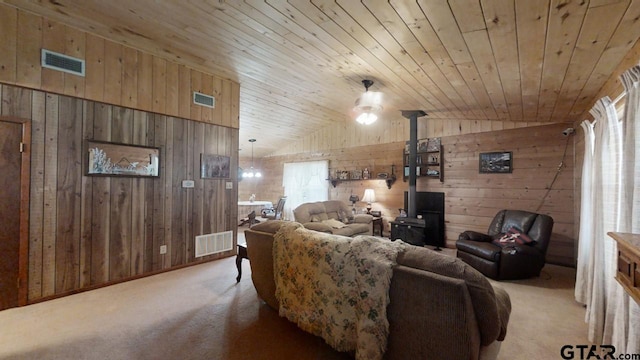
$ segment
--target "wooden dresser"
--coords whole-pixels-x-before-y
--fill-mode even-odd
[[[613,232],[608,232],[608,235],[612,237],[617,243],[618,252],[617,255],[617,266],[616,279],[623,287],[628,294],[640,305],[640,234],[623,233]]]

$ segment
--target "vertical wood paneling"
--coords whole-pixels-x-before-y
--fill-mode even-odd
[[[110,194],[111,210],[109,256],[109,276],[110,280],[119,280],[130,276],[130,264],[132,233],[131,221],[132,213],[132,178],[117,177],[111,180],[111,189]],[[131,143],[133,136],[133,110],[119,107],[114,107],[112,115],[111,126],[111,141],[122,143]],[[116,163],[125,159],[111,159]]]
[[[70,56],[81,59],[85,59],[85,33],[76,29],[68,27],[65,32],[65,48],[63,53]],[[85,77],[80,76],[68,73],[64,73],[64,94],[77,97],[84,97],[85,85]]]
[[[33,91],[31,126],[32,131],[31,138],[31,167],[30,216],[29,243],[28,300],[36,299],[42,296],[43,258],[43,249],[44,235],[43,230],[44,208],[44,181],[45,159],[45,93],[38,91]]]
[[[171,224],[170,251],[170,262],[171,266],[181,265],[185,263],[186,248],[185,244],[186,238],[186,232],[185,223],[187,218],[186,199],[185,193],[187,189],[181,188],[181,181],[186,178],[187,152],[187,130],[186,123],[175,118],[172,118],[173,149],[172,154],[172,176],[167,180],[171,182],[172,202],[172,210],[170,218]]]
[[[138,57],[138,104],[137,108],[142,110],[151,111],[153,108],[153,57],[147,53],[139,52]]]
[[[144,191],[145,189],[144,223],[144,259],[143,269],[144,273],[148,273],[153,270],[154,260],[154,207],[155,181],[151,179],[147,179],[144,181],[145,185]],[[155,123],[153,120],[153,114],[146,112],[140,112],[142,117],[144,118],[143,122],[146,123],[146,139],[147,145],[155,146]],[[161,158],[163,158],[162,149],[160,149],[161,153]]]
[[[183,214],[185,218],[184,223],[184,246],[185,264],[194,261],[195,250],[194,225],[196,215],[194,200],[194,188],[186,190],[183,208]],[[196,122],[188,122],[186,125],[186,147],[185,174],[185,179],[195,179],[199,177],[198,168],[195,168],[191,165],[196,163],[196,158],[199,158],[199,152],[197,149],[195,127],[196,129]]]
[[[42,18],[38,16],[19,10],[18,15],[17,59],[17,75],[16,84],[36,89],[41,87],[41,67],[40,50],[42,47]],[[7,54],[10,52],[5,52],[0,49],[1,53]]]
[[[105,82],[105,39],[89,34],[86,35],[86,60],[85,89],[85,94],[86,98],[101,102],[104,100]]]
[[[220,87],[216,99],[220,103],[216,107],[216,111],[214,117],[216,119],[216,123],[223,126],[232,127],[232,110],[231,106],[232,92],[232,86],[230,81],[217,81],[216,84]]]
[[[65,49],[66,35],[66,26],[47,19],[43,20],[43,39],[42,44],[43,48],[60,53],[64,53]],[[64,89],[64,73],[50,69],[42,68],[42,89],[49,92],[59,93],[63,93]]]
[[[165,147],[167,155],[165,158],[164,189],[165,202],[164,211],[164,228],[165,236],[163,244],[168,248],[166,254],[162,255],[162,268],[165,269],[171,267],[172,246],[173,224],[174,201],[173,197],[174,191],[174,175],[173,171],[174,167],[174,160],[173,156],[174,152],[174,118],[170,117],[166,117],[165,140]]]
[[[82,100],[66,97],[61,97],[59,102],[58,141],[58,153],[56,207],[57,216],[55,261],[56,265],[56,281],[55,288],[56,292],[63,292],[70,291],[79,287],[79,272],[81,201],[81,168],[80,164],[82,144],[80,142],[82,138]]]
[[[230,104],[231,108],[231,127],[235,128],[239,128],[239,108],[240,90],[240,86],[237,82],[232,82],[231,87],[231,100]]]
[[[18,14],[17,9],[12,8],[0,10],[0,37],[2,40],[0,43],[0,54],[4,54],[0,58],[0,82],[12,83],[16,81],[16,58],[17,30]]]
[[[202,86],[202,77],[200,72],[191,69],[191,92],[195,91],[203,93]],[[195,120],[202,121],[202,106],[199,106],[191,102],[190,118]]]
[[[167,126],[167,117],[160,115],[153,115],[154,121],[154,132],[155,146],[164,146],[161,149],[160,172],[160,177],[153,179],[154,188],[153,199],[153,236],[152,269],[157,270],[162,269],[163,260],[166,255],[160,255],[160,246],[165,244],[165,238],[168,233],[164,226],[165,222],[166,194],[165,180],[167,177],[167,164],[171,155],[166,146],[167,140],[166,130]]]
[[[55,294],[56,258],[55,260],[57,217],[57,176],[56,172],[58,160],[58,143],[57,139],[58,135],[59,106],[59,96],[51,94],[47,94],[46,99],[46,114],[44,164],[44,195],[43,232],[42,283],[42,296],[49,296]]]
[[[109,41],[105,41],[105,64],[104,101],[107,103],[117,105],[122,103],[122,82],[123,66],[122,62],[123,52],[123,46]]]
[[[107,177],[92,177],[92,236],[91,259],[91,284],[98,284],[109,281],[109,240],[111,236],[110,231],[111,227],[110,225],[111,203],[110,199],[111,185],[111,178]],[[94,111],[93,131],[95,140],[108,141],[111,139],[111,129],[112,107],[104,104],[95,104]]]
[[[207,95],[217,97],[214,92],[213,76],[206,74],[201,74],[201,92]],[[201,109],[201,120],[207,123],[216,123],[220,119],[214,119],[214,109],[208,108],[210,107],[205,107],[199,106]]]
[[[178,103],[179,111],[179,116],[185,118],[190,118],[191,110],[192,97],[191,78],[191,73],[190,69],[180,64],[179,69],[179,105]]]
[[[91,271],[92,225],[92,208],[93,204],[92,200],[92,179],[87,176],[81,176],[81,192],[80,197],[81,201],[80,238],[79,261],[79,287],[86,287],[91,285]],[[88,151],[84,145],[85,139],[93,139],[95,103],[90,101],[83,101],[82,135],[80,159],[82,175],[86,174],[86,151]]]
[[[135,275],[142,274],[144,270],[146,235],[145,219],[146,201],[146,186],[149,179],[137,179],[132,179],[131,208],[131,236],[130,274]],[[133,115],[133,128],[132,143],[139,145],[147,145],[146,132],[147,134],[148,120],[145,112],[135,111]]]
[[[136,108],[138,104],[137,102],[138,94],[138,56],[139,52],[132,48],[124,47],[123,50],[123,72],[122,101],[122,105],[126,107]]]
[[[166,107],[166,97],[167,79],[166,72],[167,64],[166,60],[154,56],[153,61],[153,76],[152,74],[153,82],[152,92],[153,100],[153,112],[161,113],[165,113]]]
[[[179,116],[179,103],[180,99],[179,90],[180,89],[179,82],[179,68],[177,64],[172,62],[167,62],[166,67],[166,91],[164,103],[166,104],[165,113],[171,116]]]

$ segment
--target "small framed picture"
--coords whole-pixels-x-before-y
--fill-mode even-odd
[[[479,173],[512,173],[512,152],[491,152],[489,153],[480,153],[479,160]]]
[[[230,157],[226,156],[211,154],[201,154],[201,179],[224,178],[230,178]]]

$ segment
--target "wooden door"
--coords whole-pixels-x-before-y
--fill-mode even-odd
[[[18,306],[19,302],[18,284],[19,278],[21,194],[21,160],[22,156],[20,144],[22,139],[22,131],[23,125],[19,123],[0,121],[0,310]]]

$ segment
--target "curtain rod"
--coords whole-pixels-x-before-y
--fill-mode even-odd
[[[616,105],[620,100],[626,96],[626,91],[624,91],[616,97],[612,102],[613,105]]]

